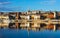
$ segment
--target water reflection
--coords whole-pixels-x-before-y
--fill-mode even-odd
[[[51,24],[39,23],[26,23],[18,24],[18,28],[17,29],[15,23],[11,23],[7,26],[9,27],[1,27],[0,30],[0,38],[59,38],[60,36],[59,37],[60,33],[59,34],[60,30],[59,27],[60,29],[60,24]]]
[[[18,28],[16,27],[15,23],[11,23],[7,26],[3,26],[3,24],[1,28],[0,26],[0,29],[9,29],[7,28],[14,29],[23,29],[36,31],[45,30],[54,30],[52,31],[60,30],[60,24],[51,24],[39,23],[29,23],[31,24],[27,23],[24,23],[20,24],[19,22],[18,26],[17,24]]]

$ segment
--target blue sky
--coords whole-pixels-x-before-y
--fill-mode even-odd
[[[19,11],[17,12],[21,11],[34,10],[42,10],[46,11],[49,10],[56,11],[54,10],[60,11],[60,0],[0,0],[0,11],[7,11],[5,12],[10,11]]]

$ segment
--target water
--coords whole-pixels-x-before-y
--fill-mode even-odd
[[[55,31],[51,30],[49,30],[37,31],[29,30],[31,31],[19,29],[0,29],[0,38],[60,38],[60,30]]]

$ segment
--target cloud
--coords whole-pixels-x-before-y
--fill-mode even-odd
[[[5,7],[7,6],[0,6],[0,11],[19,11],[23,9],[19,6],[7,7],[9,6]]]
[[[6,8],[0,8],[0,11],[14,11],[12,9]]]
[[[10,2],[0,2],[0,5],[6,4],[10,4]]]
[[[49,0],[47,1],[41,1],[40,4],[47,5],[54,5],[56,1],[57,0]]]

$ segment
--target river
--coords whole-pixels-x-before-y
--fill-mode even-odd
[[[29,30],[31,31],[20,29],[0,29],[0,38],[60,38],[60,30],[54,31],[53,30],[49,30],[37,31]]]

